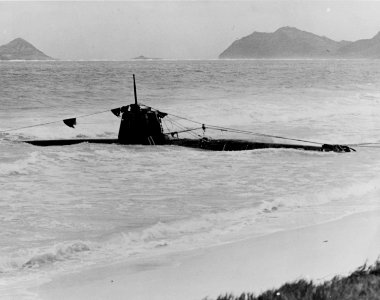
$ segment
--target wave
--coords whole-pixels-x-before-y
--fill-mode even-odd
[[[88,251],[91,249],[87,245],[81,242],[77,242],[69,246],[63,245],[65,246],[60,246],[52,253],[46,253],[34,256],[22,265],[22,268],[29,268],[38,267],[53,263],[57,261],[60,261],[68,259],[78,252]]]
[[[372,204],[376,205],[380,188],[380,178],[368,182],[334,189],[324,192],[317,192],[306,195],[290,194],[286,196],[274,198],[270,201],[261,202],[254,207],[245,208],[229,211],[210,213],[175,221],[160,221],[147,227],[130,231],[117,231],[92,241],[69,241],[46,248],[42,248],[16,251],[12,255],[0,258],[0,273],[13,273],[17,271],[23,271],[43,269],[59,264],[62,269],[80,267],[88,263],[108,263],[115,260],[126,259],[138,255],[155,255],[157,251],[166,253],[208,246],[243,238],[247,236],[264,235],[280,230],[285,230],[287,225],[291,228],[310,225],[310,219],[304,216],[304,224],[299,217],[296,223],[292,223],[292,216],[300,210],[314,214],[312,217],[315,222],[326,221],[348,214],[368,209],[370,201],[365,201],[365,205],[361,203],[364,197],[373,199]],[[327,209],[328,214],[320,213],[318,219],[314,208],[331,203],[335,210]],[[350,206],[346,206],[345,199],[349,199]],[[285,223],[283,217],[288,218]]]
[[[292,194],[282,197],[277,197],[253,207],[215,213],[210,213],[186,219],[168,222],[159,222],[140,231],[114,233],[102,246],[103,250],[107,249],[108,253],[115,252],[121,255],[131,255],[163,247],[170,248],[196,248],[205,245],[217,244],[222,240],[239,238],[242,232],[249,235],[255,234],[262,235],[268,234],[281,228],[281,217],[293,214],[296,210],[314,211],[313,207],[329,204],[340,207],[335,211],[330,211],[329,215],[324,216],[321,213],[321,218],[325,221],[331,218],[367,209],[365,205],[361,206],[361,200],[366,196],[371,197],[375,203],[380,189],[380,180],[374,180],[370,182],[337,188],[327,192],[322,192],[300,195]],[[268,220],[279,219],[279,227],[263,226]],[[341,202],[345,203],[348,198],[356,206],[340,206]]]
[[[28,269],[33,269],[42,268],[53,264],[57,262],[61,262],[73,259],[81,253],[84,252],[90,251],[90,246],[85,243],[80,241],[76,241],[68,244],[59,244],[54,246],[50,249],[41,250],[37,249],[21,250],[17,251],[10,256],[6,257],[2,257],[0,260],[0,273],[6,273]]]
[[[160,222],[142,231],[137,235],[135,233],[123,234],[124,239],[129,243],[134,242],[160,242],[164,241],[169,243],[175,241],[190,239],[208,239],[212,236],[219,236],[234,232],[239,232],[242,228],[246,228],[256,224],[259,220],[271,214],[271,219],[275,214],[279,216],[283,213],[287,213],[291,212],[295,209],[304,209],[308,207],[315,207],[320,205],[332,203],[336,205],[348,199],[355,205],[360,204],[365,197],[370,198],[375,202],[380,191],[380,179],[376,178],[371,181],[333,188],[328,191],[305,194],[301,195],[297,194],[289,194],[283,197],[276,197],[268,201],[264,201],[254,207],[244,208],[231,211],[204,214],[198,217],[194,217],[187,220],[182,220],[171,222]],[[346,209],[342,206],[342,210]],[[371,201],[364,201],[368,203]]]
[[[30,174],[31,170],[31,166],[35,165],[38,160],[40,159],[39,154],[40,156],[40,153],[36,151],[32,152],[31,152],[27,158],[20,159],[12,162],[1,162],[0,165],[0,175],[26,175]]]
[[[229,233],[236,232],[243,227],[254,224],[258,213],[274,212],[282,205],[273,203],[259,206],[254,209],[246,209],[233,212],[211,213],[183,220],[168,222],[158,222],[148,227],[128,232],[123,231],[115,232],[99,240],[93,241],[69,241],[48,247],[18,250],[9,255],[0,258],[0,273],[11,273],[22,271],[45,269],[56,264],[64,264],[69,268],[75,267],[75,263],[79,258],[82,266],[85,262],[94,263],[104,261],[108,262],[117,259],[124,259],[139,254],[165,249],[187,249],[191,247],[198,247],[205,243],[209,244],[213,240],[216,244],[219,237]]]

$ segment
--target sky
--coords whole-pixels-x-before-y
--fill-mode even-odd
[[[336,40],[354,40],[372,38],[380,29],[380,1],[349,1],[341,0],[327,1],[303,0],[295,1],[282,0],[272,1],[262,0],[258,1],[98,1],[23,1],[0,2],[0,45],[5,44],[18,37],[24,38],[46,54],[50,56],[64,60],[125,60],[141,55],[149,57],[173,59],[214,59],[234,41],[255,31],[272,32],[283,26],[291,26]]]

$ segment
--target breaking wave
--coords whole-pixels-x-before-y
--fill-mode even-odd
[[[32,151],[28,156],[28,157],[9,162],[0,162],[0,175],[29,175],[32,170],[32,168],[40,158],[40,153],[36,151]]]
[[[367,183],[363,183],[344,188],[337,188],[324,193],[320,193],[305,195],[289,195],[272,199],[272,201],[266,201],[253,207],[249,207],[236,210],[205,214],[187,219],[172,221],[160,221],[148,227],[129,231],[120,230],[90,241],[75,241],[60,243],[48,248],[39,248],[20,250],[8,255],[2,256],[0,260],[0,273],[11,274],[18,272],[36,271],[40,269],[52,270],[51,267],[60,265],[60,269],[65,269],[69,270],[77,267],[77,262],[81,265],[123,260],[135,255],[153,255],[159,251],[164,253],[208,246],[253,236],[264,235],[280,230],[285,230],[287,225],[291,228],[311,225],[306,213],[310,207],[311,216],[315,222],[322,222],[347,214],[362,211],[369,209],[368,203],[361,206],[360,201],[364,196],[373,199],[372,204],[376,206],[380,188],[380,180],[375,179]],[[320,218],[316,218],[314,207],[319,207],[332,202],[339,210],[335,215],[331,215],[331,209],[327,209],[329,215],[324,215],[321,209]],[[304,211],[305,223],[301,222],[299,217],[297,225],[291,222],[291,217],[297,210]],[[289,216],[289,224],[283,221],[283,216]],[[346,206],[348,199],[351,204],[356,202],[356,206]]]
[[[61,246],[52,253],[46,253],[34,256],[22,265],[23,268],[30,268],[39,267],[59,261],[62,261],[70,258],[76,253],[85,251],[89,251],[91,249],[87,245],[81,242],[78,242],[68,246]]]
[[[90,247],[86,243],[79,241],[68,244],[60,244],[56,245],[50,249],[41,250],[37,249],[20,250],[7,257],[2,257],[0,260],[0,273],[6,273],[28,269],[34,269],[46,267],[53,264],[57,262],[61,262],[76,258],[80,253],[90,251]]]

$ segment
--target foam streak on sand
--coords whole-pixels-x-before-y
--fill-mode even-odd
[[[164,256],[153,259],[137,260],[132,263],[89,269],[78,274],[55,277],[52,282],[34,290],[43,299],[127,299],[152,299],[156,300],[185,299],[192,300],[201,299],[207,296],[214,298],[221,293],[232,292],[238,294],[244,291],[259,292],[265,289],[278,286],[287,281],[303,278],[320,281],[329,279],[338,274],[344,275],[366,262],[372,263],[378,256],[380,249],[380,210],[352,215],[336,221],[304,228],[276,233],[265,236],[228,244],[188,252],[169,257]]]

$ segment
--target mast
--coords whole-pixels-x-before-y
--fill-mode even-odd
[[[135,74],[133,74],[133,79],[134,91],[135,105],[138,105],[137,100],[137,94],[136,87],[135,78]]]

